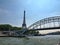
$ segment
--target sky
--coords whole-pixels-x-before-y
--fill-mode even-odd
[[[23,22],[24,9],[26,12],[26,21],[27,27],[36,22],[39,20],[50,17],[56,16],[60,16],[60,0],[0,0],[0,24],[9,24],[13,26],[21,27]],[[51,32],[51,31],[41,31],[41,33],[44,33]],[[52,32],[53,32],[54,31],[52,31]]]
[[[21,27],[22,25],[23,19],[24,9],[26,12],[26,22],[27,26],[29,26],[34,23],[38,21],[39,20],[49,17],[58,16],[60,15],[60,0],[0,0],[0,24],[9,24],[14,26]]]

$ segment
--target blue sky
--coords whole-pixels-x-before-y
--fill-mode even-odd
[[[12,24],[10,25],[21,27],[23,18],[23,11],[26,10],[26,20],[27,26],[28,26],[39,20],[43,19],[44,18],[55,16],[59,16],[60,14],[60,0],[0,0],[0,24]]]

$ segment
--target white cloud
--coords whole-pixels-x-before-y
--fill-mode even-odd
[[[10,12],[8,10],[0,8],[0,15],[8,15]]]
[[[27,3],[28,5],[32,3],[32,0],[27,0]]]
[[[60,14],[60,12],[54,12],[49,15],[54,15],[59,16]]]

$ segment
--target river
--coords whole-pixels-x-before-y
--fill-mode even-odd
[[[25,38],[13,37],[0,37],[0,45],[55,45],[59,42],[57,41],[60,41],[60,35],[48,35],[46,36],[32,36]]]

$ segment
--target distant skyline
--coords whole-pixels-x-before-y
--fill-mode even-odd
[[[14,26],[21,27],[22,25],[23,17],[24,9],[26,12],[26,22],[27,26],[28,26],[38,21],[39,20],[50,17],[55,16],[60,16],[60,0],[0,0],[0,24],[10,24]]]

